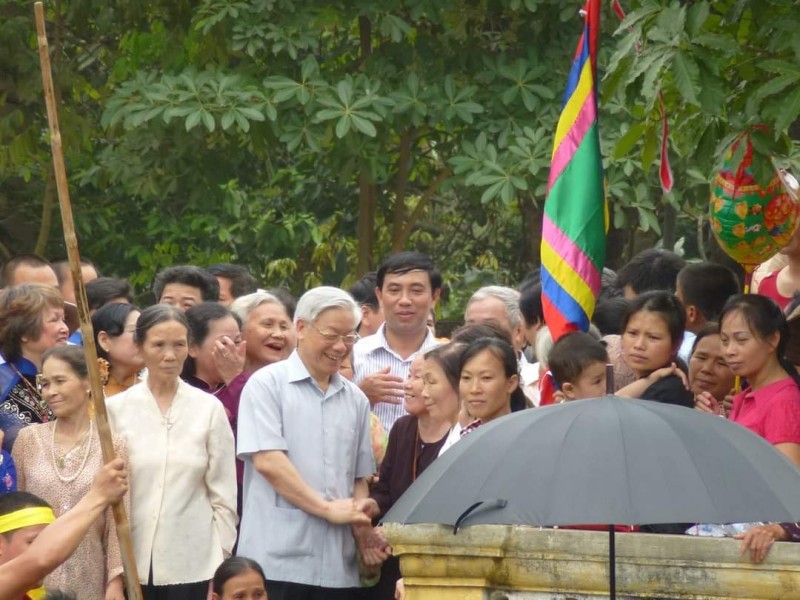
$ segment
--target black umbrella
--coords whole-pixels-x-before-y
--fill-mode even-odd
[[[676,406],[609,396],[514,413],[481,427],[457,443],[423,473],[389,511],[382,521],[408,524],[427,523],[453,525],[455,529],[466,524],[524,524],[542,526],[581,524],[646,524],[692,522],[800,521],[800,472],[765,440],[725,419]],[[613,531],[610,527],[611,595],[615,597]]]

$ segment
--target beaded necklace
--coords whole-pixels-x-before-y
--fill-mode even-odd
[[[51,450],[51,455],[54,469],[60,481],[64,483],[70,483],[76,480],[86,465],[91,449],[91,444],[93,428],[93,421],[91,420],[87,431],[76,445],[62,456],[56,457],[56,431],[58,420],[53,423],[52,431]],[[85,448],[84,455],[79,467],[72,475],[66,476],[62,475],[61,471],[66,465],[66,459],[68,455],[84,446]]]

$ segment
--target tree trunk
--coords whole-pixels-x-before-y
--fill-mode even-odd
[[[375,184],[370,180],[369,169],[362,159],[359,169],[359,181],[358,241],[356,277],[360,277],[372,269],[373,263],[373,250],[375,238],[375,222],[377,195]],[[371,23],[368,17],[359,15],[360,59],[362,65],[372,53],[371,30]]]
[[[369,180],[367,166],[362,164],[359,174],[359,202],[358,225],[358,242],[357,277],[361,277],[373,268],[373,250],[375,235],[375,219],[377,199],[376,186]]]
[[[542,212],[536,205],[532,197],[526,197],[520,199],[520,208],[523,239],[523,244],[521,250],[520,263],[526,272],[530,271],[534,266],[540,263],[540,259],[542,231]]]
[[[391,249],[393,253],[401,251],[405,244],[404,236],[406,211],[405,202],[407,194],[407,187],[410,170],[410,164],[411,148],[414,131],[412,127],[401,134],[399,144],[399,154],[397,164],[394,205],[392,226]]]
[[[662,241],[664,250],[673,251],[676,243],[676,212],[674,208],[671,204],[666,204],[663,210]]]

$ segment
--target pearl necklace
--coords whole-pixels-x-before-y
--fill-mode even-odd
[[[91,449],[91,443],[93,428],[93,421],[90,420],[90,424],[87,432],[79,443],[68,452],[58,459],[56,453],[56,431],[58,420],[56,420],[53,425],[52,431],[51,454],[54,469],[60,481],[64,483],[70,483],[76,480],[86,465]],[[86,446],[83,458],[79,467],[71,476],[63,476],[60,469],[66,465],[66,457],[72,452],[82,446]]]

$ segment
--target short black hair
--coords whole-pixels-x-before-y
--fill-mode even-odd
[[[709,262],[688,263],[679,273],[677,277],[677,282],[681,289],[683,301],[686,306],[695,306],[707,321],[717,321],[727,300],[741,291],[738,279],[732,270],[722,265]]]
[[[629,308],[631,301],[621,296],[598,299],[591,321],[595,325],[603,336],[608,335],[616,335],[621,334],[623,319]]]
[[[559,389],[566,383],[575,383],[588,366],[598,363],[608,364],[609,358],[605,346],[591,335],[583,332],[571,332],[560,337],[553,346],[548,356],[548,367]]]
[[[55,272],[58,280],[59,287],[62,286],[67,278],[67,274],[71,271],[71,267],[69,259],[61,259],[50,263]],[[81,257],[80,262],[80,266],[90,266],[97,270],[95,264],[87,258]]]
[[[138,318],[134,334],[134,342],[140,346],[143,344],[150,329],[161,323],[172,321],[182,324],[187,329],[187,342],[188,340],[189,325],[184,312],[174,306],[165,304],[156,304],[143,310]]]
[[[796,383],[800,386],[800,376],[791,362],[786,357],[786,352],[789,341],[789,328],[786,316],[779,306],[773,299],[757,294],[738,294],[728,299],[719,318],[720,329],[727,315],[734,311],[738,311],[747,324],[754,336],[762,340],[766,340],[775,334],[779,334],[779,340],[775,353],[781,366]]]
[[[243,266],[230,263],[221,263],[209,266],[206,270],[214,276],[229,279],[231,282],[231,295],[234,299],[247,294],[254,293],[257,289],[257,283],[255,277]]]
[[[266,291],[273,295],[283,306],[291,321],[293,321],[295,312],[297,305],[297,299],[287,290],[283,288],[271,288]]]
[[[53,265],[47,260],[35,254],[22,254],[11,258],[3,265],[0,287],[4,288],[10,286],[13,280],[14,273],[19,267],[24,266],[35,268],[49,267],[53,269]]]
[[[609,299],[623,296],[623,291],[620,287],[618,281],[618,276],[616,272],[609,268],[605,267],[602,271],[601,276],[601,287],[598,296],[598,302]]]
[[[93,314],[91,318],[94,334],[96,350],[99,358],[110,359],[109,355],[101,346],[98,339],[99,333],[104,331],[109,336],[114,337],[118,337],[124,333],[125,323],[131,312],[139,311],[138,307],[130,303],[110,303],[101,307]]]
[[[218,302],[205,302],[191,307],[184,313],[189,325],[188,339],[190,344],[199,345],[203,343],[208,336],[211,322],[219,320],[229,316],[233,317],[240,328],[243,326],[240,317]]]
[[[621,329],[623,334],[631,318],[639,312],[649,312],[659,314],[666,324],[670,335],[670,342],[676,353],[682,342],[685,330],[686,312],[684,306],[675,295],[665,291],[649,291],[632,300],[623,320]]]
[[[536,324],[544,323],[544,319],[541,296],[542,292],[542,287],[540,281],[532,285],[527,285],[522,287],[519,300],[519,307],[526,325],[530,327]]]
[[[56,346],[49,349],[44,352],[41,358],[42,365],[52,358],[60,361],[68,365],[71,370],[81,379],[86,379],[89,375],[83,348],[76,345],[65,345],[63,346]]]
[[[621,290],[628,286],[638,295],[650,291],[659,290],[671,292],[675,291],[677,275],[686,264],[683,258],[672,252],[660,249],[648,249],[641,252],[634,257],[617,272],[617,284]]]
[[[446,377],[450,385],[458,395],[459,389],[460,361],[462,353],[468,348],[468,344],[450,341],[449,343],[437,346],[427,351],[424,355],[425,360],[433,360],[439,365]]]
[[[401,275],[418,270],[425,270],[428,274],[432,292],[442,289],[442,275],[429,256],[419,252],[413,251],[404,251],[392,255],[385,260],[380,266],[377,272],[376,280],[377,288],[382,289],[386,274],[394,274]]]
[[[28,492],[18,491],[0,494],[0,517],[7,515],[26,508],[51,508],[49,504],[44,500],[37,496]],[[11,530],[0,535],[4,535],[8,540],[12,537],[16,530]]]
[[[694,354],[697,348],[699,342],[704,338],[713,335],[720,335],[720,325],[716,322],[707,322],[696,334],[695,339],[690,353],[690,357]]]
[[[489,337],[495,337],[505,342],[510,345],[513,345],[512,339],[508,330],[503,327],[496,320],[489,320],[478,323],[467,323],[458,328],[452,333],[450,341],[454,343],[458,342],[460,343],[469,344],[479,339]]]
[[[249,558],[240,556],[233,556],[224,560],[216,570],[212,580],[212,589],[215,594],[222,595],[224,587],[228,580],[248,571],[253,571],[260,575],[266,585],[266,579],[262,568],[257,562]]]
[[[188,341],[190,345],[200,346],[208,337],[211,323],[229,316],[233,318],[241,331],[242,325],[241,318],[228,308],[217,302],[205,302],[190,307],[185,313],[188,324]],[[187,356],[183,368],[181,378],[187,381],[191,378],[196,376],[197,370],[195,359],[191,356]]]
[[[126,280],[117,278],[107,277],[100,277],[89,282],[85,286],[89,310],[96,310],[117,298],[124,298],[128,303],[132,303],[133,297],[131,286]]]
[[[211,273],[204,269],[193,265],[181,265],[165,268],[156,275],[153,285],[153,292],[155,296],[156,302],[159,302],[163,293],[165,287],[169,284],[176,283],[200,289],[201,297],[204,302],[215,302],[219,300],[219,284],[216,278]]]
[[[375,311],[379,310],[379,302],[376,294],[377,280],[377,271],[372,271],[367,273],[360,279],[350,287],[348,291],[359,306],[367,305]]]
[[[459,366],[459,377],[465,366],[470,360],[485,350],[489,351],[493,356],[499,360],[503,367],[507,378],[516,375],[519,379],[519,366],[516,352],[511,344],[497,337],[483,337],[469,343],[460,355]],[[521,379],[509,398],[511,412],[523,411],[527,406],[527,402]]]

